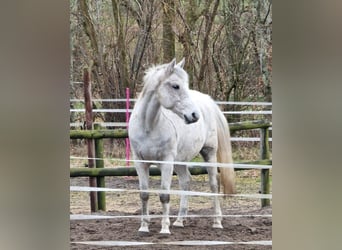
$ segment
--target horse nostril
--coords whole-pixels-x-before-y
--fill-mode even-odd
[[[192,117],[195,118],[193,119],[197,121],[198,120],[198,116],[196,112],[193,112],[192,115]]]

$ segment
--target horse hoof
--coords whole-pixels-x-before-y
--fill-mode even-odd
[[[148,236],[150,234],[149,231],[148,227],[141,226],[138,231],[138,235],[141,236]]]
[[[166,239],[170,238],[170,235],[172,234],[163,233],[159,233],[161,234],[157,235],[157,238],[160,239]]]
[[[143,237],[147,237],[151,235],[150,232],[146,231],[148,232],[144,231],[138,231],[138,236]]]
[[[184,225],[182,221],[176,220],[173,224],[173,226],[178,227],[184,227]]]
[[[214,223],[213,226],[213,228],[219,229],[223,229],[223,227],[221,223]]]
[[[160,234],[166,236],[170,235],[171,234],[169,229],[161,229]]]

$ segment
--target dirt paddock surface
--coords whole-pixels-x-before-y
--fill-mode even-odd
[[[265,249],[272,249],[272,245],[255,245],[235,244],[186,246],[165,244],[169,242],[190,241],[216,241],[233,242],[272,241],[272,217],[258,217],[254,216],[238,217],[224,217],[222,221],[223,229],[215,229],[211,228],[213,219],[205,216],[213,214],[211,197],[202,197],[190,196],[189,201],[189,215],[200,215],[205,217],[187,218],[184,224],[184,228],[170,226],[171,235],[165,236],[159,234],[161,227],[161,218],[151,218],[150,233],[142,236],[137,233],[140,225],[140,220],[139,216],[135,218],[119,217],[111,219],[70,220],[70,249],[76,250],[103,249],[254,249],[258,250]],[[138,193],[110,193],[106,193],[107,205],[107,212],[89,213],[89,194],[85,192],[70,192],[70,214],[87,214],[121,216],[140,215],[140,199]],[[222,215],[272,215],[272,207],[261,208],[259,199],[235,198],[221,199]],[[238,174],[237,179],[237,193],[258,193],[259,188],[258,177],[247,172]],[[106,187],[113,188],[124,188],[130,190],[138,190],[138,177],[106,177]],[[154,243],[150,245],[126,246],[102,246],[78,244],[73,242],[90,241],[145,242]],[[192,191],[210,192],[207,177],[207,175],[192,177],[191,187]],[[150,194],[150,215],[161,215],[161,207],[158,195]],[[170,207],[170,215],[178,215],[179,197],[171,194]],[[72,178],[70,186],[88,186],[88,178]],[[156,177],[151,177],[150,188],[159,188],[160,180]],[[178,182],[175,178],[172,183],[172,189],[178,189]],[[171,218],[171,223],[175,222],[175,218]]]

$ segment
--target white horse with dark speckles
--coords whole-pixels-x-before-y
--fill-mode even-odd
[[[132,147],[133,155],[135,160],[166,161],[166,163],[156,164],[161,170],[161,189],[166,191],[159,195],[162,206],[163,214],[160,234],[170,234],[169,203],[169,192],[171,185],[173,170],[178,175],[180,188],[185,191],[190,191],[190,173],[187,166],[173,164],[174,161],[190,161],[200,153],[206,162],[214,163],[218,162],[225,163],[232,163],[232,157],[229,127],[226,119],[216,104],[208,95],[189,89],[188,82],[188,75],[183,68],[184,59],[177,64],[174,58],[170,63],[152,67],[146,71],[144,78],[144,87],[136,103],[129,122],[129,136]],[[152,163],[136,162],[135,165],[139,178],[140,195],[142,203],[142,217],[139,233],[148,233],[150,221],[148,207],[149,192],[143,192],[149,190],[149,168]],[[235,176],[233,167],[226,167],[220,168],[220,181],[217,180],[218,172],[217,167],[208,167],[210,189],[214,193],[219,193],[219,184],[222,183],[224,194],[231,194],[235,192]],[[183,227],[183,221],[187,214],[188,206],[188,195],[181,195],[179,215],[172,226]],[[213,228],[222,228],[222,214],[218,197],[214,195],[213,202],[215,216],[213,224]]]

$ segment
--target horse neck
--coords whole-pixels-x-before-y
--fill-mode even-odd
[[[140,107],[139,114],[141,114],[141,118],[143,123],[143,128],[145,132],[149,132],[154,129],[159,119],[161,106],[156,96],[154,91],[148,91],[147,93],[146,91],[142,97]]]

